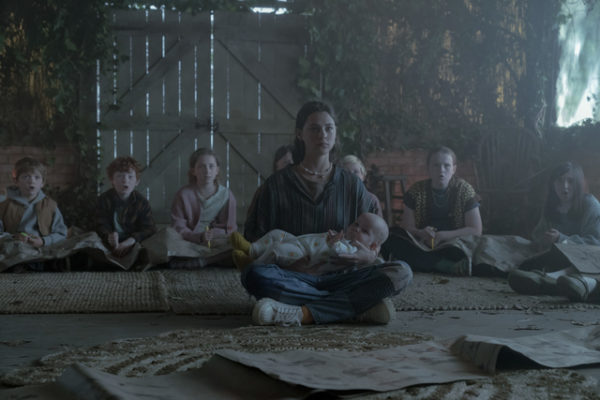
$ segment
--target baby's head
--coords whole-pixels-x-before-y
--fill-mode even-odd
[[[372,213],[363,213],[358,217],[356,221],[347,228],[345,234],[346,239],[362,243],[364,245],[369,249],[379,251],[380,247],[385,241],[389,234],[389,230],[385,221],[377,215]]]
[[[46,175],[46,166],[39,161],[30,157],[25,157],[17,161],[12,172],[13,177],[21,195],[30,201],[36,198],[38,194],[41,190],[44,184]]]
[[[127,199],[131,194],[140,181],[141,167],[139,163],[132,157],[126,156],[121,156],[113,160],[107,167],[107,175],[118,195],[122,199]]]

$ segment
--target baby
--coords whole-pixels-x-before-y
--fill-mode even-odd
[[[288,267],[304,259],[306,268],[319,264],[329,263],[331,257],[354,253],[361,247],[378,253],[381,245],[387,238],[389,233],[387,225],[383,219],[377,215],[370,213],[363,213],[343,232],[337,232],[333,231],[297,236],[281,230],[272,230],[254,243],[248,242],[241,234],[234,232],[231,237],[231,242],[234,249],[232,254],[235,265],[241,270],[253,262],[264,264],[276,264],[282,267]]]

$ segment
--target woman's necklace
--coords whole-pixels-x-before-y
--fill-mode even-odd
[[[446,206],[448,201],[448,188],[444,189],[443,191],[439,190],[436,190],[432,188],[432,197],[434,205],[438,208],[442,208]]]
[[[323,171],[315,171],[307,168],[301,163],[299,163],[299,165],[304,171],[310,175],[322,178],[328,175],[332,168],[333,164],[331,162],[329,165],[327,169]]]

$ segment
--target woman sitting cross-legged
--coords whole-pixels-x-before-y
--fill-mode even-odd
[[[455,176],[456,168],[456,154],[448,147],[440,147],[430,151],[427,157],[427,166],[430,179],[420,181],[411,186],[404,197],[404,209],[401,227],[428,248],[433,249],[456,238],[471,235],[480,236],[482,232],[482,223],[479,211],[479,198],[470,184]],[[467,259],[450,259],[436,252],[430,252],[423,250],[407,239],[403,232],[392,232],[382,248],[382,254],[384,258],[390,257],[406,261],[414,271],[429,272],[441,272],[456,275],[470,275],[470,267]]]
[[[542,216],[532,235],[533,241],[542,247],[549,247],[555,243],[571,243],[581,245],[600,245],[600,204],[594,196],[584,192],[584,175],[581,167],[572,162],[565,162],[554,168],[550,175],[545,203]],[[582,273],[573,265],[564,265],[549,272],[545,271],[547,265],[535,266],[530,270],[519,269],[512,272],[508,278],[509,286],[518,293],[536,295],[546,294],[567,296],[571,301],[596,301],[600,296],[598,278],[600,278],[600,266],[596,265],[597,273]]]
[[[244,267],[241,277],[242,285],[259,300],[253,309],[253,322],[260,325],[290,325],[321,324],[358,318],[364,321],[387,323],[396,313],[391,301],[383,300],[400,293],[412,280],[412,272],[406,264],[399,262],[381,264],[377,262],[377,251],[357,243],[358,250],[349,254],[341,254],[333,261],[340,266],[337,270],[322,272],[303,264],[286,267],[273,264],[252,263]],[[340,232],[344,230],[363,213],[375,211],[363,183],[353,174],[335,165],[336,128],[333,110],[329,105],[319,101],[312,101],[303,105],[297,115],[294,148],[294,164],[275,173],[266,180],[257,198],[254,219],[246,222],[245,237],[253,242],[273,229],[280,229],[296,236],[312,233],[326,232],[330,229]]]

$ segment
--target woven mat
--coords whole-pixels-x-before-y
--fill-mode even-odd
[[[9,274],[0,274],[0,313],[84,313],[107,312],[160,312],[169,310],[182,314],[201,314],[244,315],[249,314],[254,302],[239,283],[239,272],[231,268],[207,268],[195,271],[179,270],[167,270],[144,272],[93,272]],[[402,293],[393,299],[398,311],[485,310],[518,309],[600,308],[598,304],[571,303],[565,298],[553,296],[524,296],[513,292],[503,278],[453,277],[431,274],[415,274],[413,283]]]
[[[600,308],[599,304],[569,302],[567,298],[556,296],[531,296],[518,294],[510,288],[506,279],[502,278],[480,277],[457,277],[425,273],[415,273],[413,282],[408,288],[393,299],[398,311],[433,311],[456,310],[488,310],[525,309]]]
[[[187,271],[181,270],[163,271],[168,291],[168,301],[174,313],[187,314],[249,314],[254,304],[250,297],[241,285],[239,271],[229,268],[208,268],[198,271]]]
[[[199,367],[218,350],[226,348],[248,352],[276,352],[299,349],[322,351],[333,350],[367,351],[424,342],[432,338],[418,333],[395,332],[355,326],[332,325],[298,328],[262,327],[253,326],[227,330],[220,329],[180,330],[153,337],[117,340],[94,347],[69,349],[43,357],[36,365],[15,369],[2,376],[0,380],[4,385],[15,386],[39,384],[55,380],[70,365],[76,362],[122,377],[135,377],[164,375]],[[400,399],[425,399],[454,400],[459,398],[532,400],[537,399],[597,399],[596,387],[597,381],[571,370],[534,369],[502,372],[476,381],[462,381],[446,384],[421,385],[390,392],[357,394],[352,397],[367,400]]]
[[[46,273],[0,274],[0,312],[5,314],[28,313],[74,313],[167,311],[169,306],[166,300],[166,287],[164,283],[164,276],[159,272],[134,273],[120,272],[80,272],[76,273]]]

